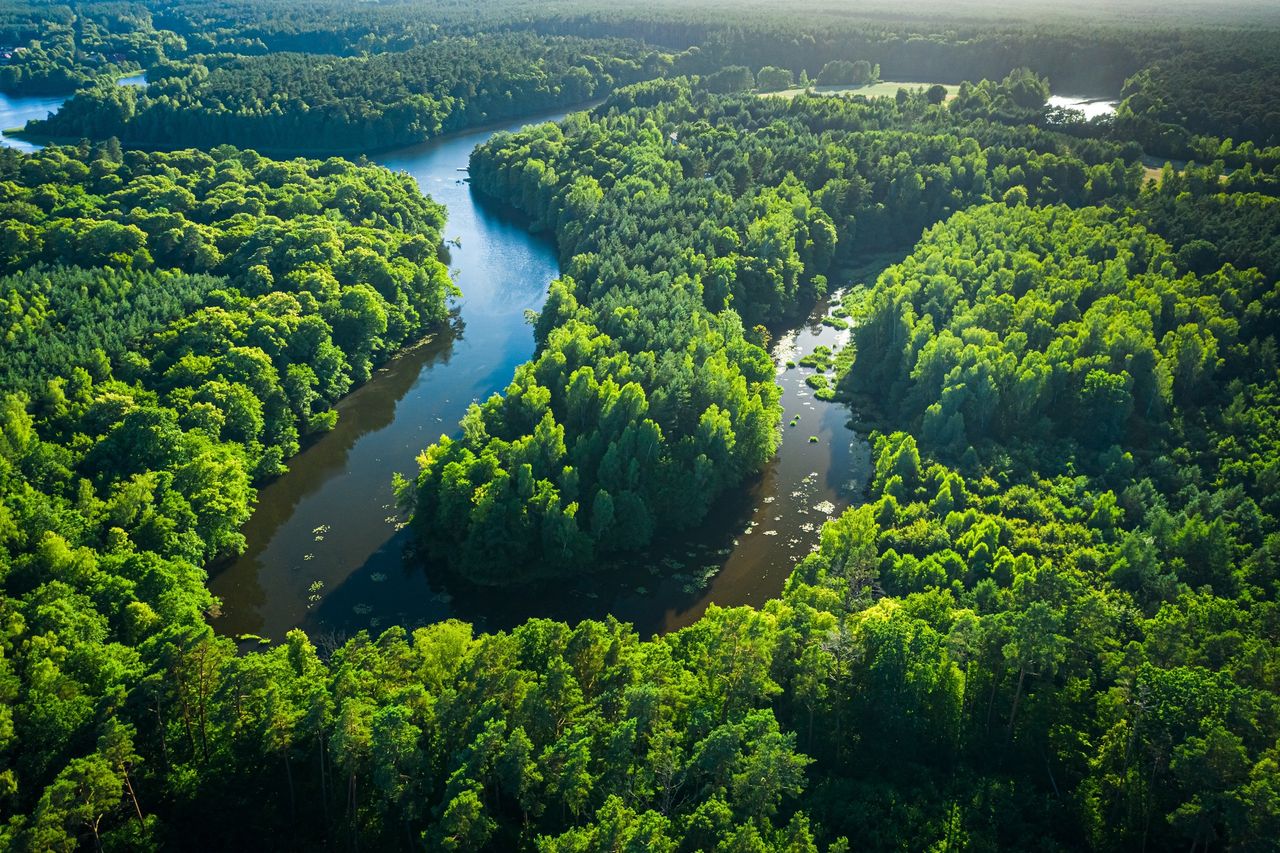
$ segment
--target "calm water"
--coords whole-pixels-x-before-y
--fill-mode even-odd
[[[0,93],[0,131],[4,131],[22,128],[29,120],[46,118],[49,114],[55,112],[66,99],[66,95],[56,96],[18,97]],[[0,133],[0,144],[26,152],[38,150],[40,146]]]
[[[494,132],[486,131],[456,136],[377,157],[379,163],[411,174],[426,193],[449,208],[444,236],[461,242],[451,249],[451,267],[463,292],[450,327],[387,366],[339,404],[339,425],[290,462],[290,472],[260,491],[257,510],[245,530],[249,550],[228,566],[214,570],[209,587],[224,601],[223,614],[213,625],[228,634],[253,633],[275,638],[299,624],[315,632],[437,620],[449,614],[422,568],[403,561],[404,541],[390,483],[395,472],[413,476],[417,455],[443,433],[452,433],[468,405],[506,387],[517,365],[531,357],[535,346],[524,312],[541,307],[549,283],[559,272],[552,242],[529,234],[521,222],[478,204],[464,178],[470,151]]]
[[[463,294],[450,329],[393,362],[339,405],[339,426],[290,462],[290,472],[261,491],[257,511],[245,529],[249,549],[237,560],[213,570],[209,587],[224,603],[214,625],[223,633],[261,635],[275,640],[299,625],[316,637],[338,639],[362,629],[378,630],[394,624],[414,626],[456,616],[491,630],[509,627],[537,615],[574,621],[614,614],[649,634],[691,623],[710,604],[758,604],[777,594],[796,560],[816,546],[820,524],[855,498],[869,471],[869,451],[845,425],[847,410],[815,400],[805,382],[810,368],[784,369],[819,344],[838,345],[846,334],[818,323],[827,306],[816,307],[813,321],[782,336],[775,346],[786,422],[799,413],[799,426],[784,428],[782,450],[766,471],[720,503],[705,524],[649,553],[606,566],[589,577],[512,594],[449,584],[441,567],[405,557],[410,538],[395,508],[390,483],[395,471],[412,477],[418,454],[443,432],[452,434],[467,405],[506,387],[516,366],[530,357],[534,346],[524,312],[539,308],[558,269],[553,245],[474,196],[464,178],[470,150],[494,132],[488,129],[378,156],[379,163],[412,174],[424,191],[449,208],[445,237],[461,239],[450,260]]]
[[[1099,116],[1115,114],[1118,104],[1116,100],[1103,97],[1088,97],[1069,95],[1053,95],[1047,100],[1047,105],[1051,107],[1067,108],[1082,112],[1087,121]]]
[[[723,605],[758,604],[777,595],[796,561],[816,547],[820,524],[858,497],[870,474],[870,449],[846,427],[847,409],[815,400],[805,381],[812,369],[784,367],[822,345],[837,347],[848,335],[820,323],[828,306],[817,305],[809,321],[779,336],[774,348],[785,413],[781,450],[769,466],[735,493],[724,496],[699,528],[646,553],[605,565],[594,575],[516,594],[450,587],[441,569],[406,557],[410,538],[393,504],[392,474],[414,475],[417,455],[443,433],[454,434],[467,405],[506,388],[517,365],[529,359],[535,349],[525,313],[541,307],[549,282],[559,273],[556,252],[548,238],[530,234],[520,220],[474,197],[464,174],[471,150],[496,131],[486,129],[376,156],[377,162],[412,175],[424,191],[449,209],[444,238],[460,242],[451,248],[451,268],[463,293],[447,326],[385,366],[371,380],[339,403],[339,424],[290,461],[290,472],[259,491],[258,508],[244,529],[248,547],[241,557],[211,568],[210,588],[223,602],[213,626],[229,635],[253,634],[276,639],[298,626],[323,641],[396,624],[415,626],[457,616],[490,630],[510,627],[536,615],[573,621],[613,615],[636,624],[642,633],[667,631],[692,622],[713,602]],[[8,98],[0,94],[0,127],[15,127],[56,110],[65,98]],[[1,142],[29,151],[38,147],[5,137]],[[121,79],[122,85],[145,85],[143,74]]]
[[[797,427],[784,426],[783,444],[772,464],[735,494],[725,496],[704,525],[646,553],[606,565],[593,575],[515,592],[450,587],[441,568],[406,559],[407,531],[393,532],[397,520],[385,480],[360,470],[358,461],[340,457],[318,471],[317,447],[293,460],[292,472],[260,493],[260,510],[246,530],[252,549],[233,567],[241,582],[229,584],[230,572],[215,577],[210,587],[225,600],[224,615],[213,624],[225,633],[253,633],[273,638],[298,625],[322,641],[339,641],[361,629],[378,630],[396,624],[413,627],[453,617],[471,622],[485,630],[507,629],[534,616],[573,621],[610,615],[635,624],[642,634],[668,631],[693,622],[713,602],[723,605],[760,604],[778,594],[796,561],[816,547],[820,525],[860,495],[870,477],[870,449],[846,426],[847,408],[815,400],[805,381],[811,368],[784,368],[821,344],[836,346],[848,335],[812,321],[782,337],[774,347],[783,394],[784,424],[800,414]],[[384,411],[401,399],[392,424],[368,435],[373,468],[385,473],[387,459],[397,455],[404,463],[390,468],[408,473],[427,436],[439,431],[405,426],[406,442],[388,450],[385,435],[411,415],[406,402],[429,394],[463,359],[439,365],[414,352],[355,393],[341,406],[344,419],[372,405]],[[299,504],[270,505],[299,492],[314,494]],[[463,308],[466,329],[454,352],[479,323]],[[508,380],[511,368],[492,376],[495,390]],[[265,554],[252,544],[270,536]],[[315,533],[322,523],[331,529]]]
[[[65,95],[57,95],[30,97],[16,97],[0,93],[0,131],[22,128],[29,121],[35,119],[44,119],[50,114],[57,111],[69,96]],[[28,153],[37,150],[42,146],[11,137],[0,132],[0,145],[14,148]],[[120,85],[141,87],[147,85],[145,71],[122,78],[118,81]]]
[[[795,564],[818,545],[821,524],[862,496],[871,476],[871,451],[866,441],[847,427],[850,414],[845,406],[816,400],[805,379],[816,371],[806,367],[786,368],[822,344],[834,349],[847,341],[849,334],[821,324],[827,305],[817,305],[809,320],[781,336],[772,349],[784,407],[782,444],[772,463],[735,493],[725,495],[701,526],[645,553],[608,565],[600,573],[515,599],[460,595],[452,600],[452,614],[492,629],[510,627],[534,615],[573,621],[611,615],[634,624],[642,635],[673,630],[696,621],[712,602],[724,606],[759,605],[778,595]]]

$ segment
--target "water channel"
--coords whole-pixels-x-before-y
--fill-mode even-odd
[[[737,494],[726,496],[703,526],[646,554],[618,561],[579,581],[509,594],[450,587],[441,568],[404,558],[409,537],[396,510],[390,483],[395,472],[413,476],[417,454],[442,433],[452,434],[467,405],[505,387],[518,364],[532,356],[533,343],[525,312],[538,309],[559,266],[553,244],[473,194],[464,174],[471,150],[495,132],[490,128],[376,156],[382,165],[411,174],[426,193],[449,208],[445,237],[456,242],[450,261],[463,294],[450,327],[393,361],[339,404],[339,425],[290,461],[290,472],[262,489],[254,516],[245,529],[249,549],[236,560],[213,569],[209,587],[224,603],[213,625],[227,634],[277,638],[296,625],[314,635],[341,638],[363,628],[373,631],[395,624],[414,626],[456,616],[494,631],[539,615],[571,621],[615,615],[647,633],[669,630],[695,620],[712,600],[721,605],[758,604],[777,594],[796,560],[815,547],[821,522],[847,505],[865,479],[870,453],[846,426],[847,410],[815,400],[804,379],[812,370],[784,367],[820,345],[836,346],[846,334],[820,323],[827,305],[816,306],[812,321],[780,336],[775,348],[787,422],[798,413],[799,425],[785,429],[779,456]]]
[[[821,524],[858,498],[870,474],[870,448],[847,427],[848,409],[816,400],[805,380],[812,369],[788,366],[821,345],[838,348],[849,333],[822,323],[828,304],[816,305],[807,321],[778,333],[773,351],[784,408],[781,450],[764,471],[721,500],[698,529],[666,539],[651,551],[607,564],[588,577],[513,594],[450,583],[441,567],[406,558],[409,536],[393,503],[392,474],[414,475],[417,455],[442,434],[454,434],[466,406],[506,387],[517,365],[533,355],[533,339],[525,314],[540,307],[558,266],[554,245],[544,236],[531,234],[520,219],[474,195],[465,172],[471,150],[499,129],[515,129],[528,121],[466,133],[374,156],[377,163],[411,174],[425,192],[449,209],[444,236],[452,242],[450,265],[463,292],[447,326],[385,365],[370,381],[339,402],[339,424],[290,461],[290,472],[261,489],[256,510],[244,531],[248,545],[242,556],[211,568],[210,588],[224,603],[212,623],[220,632],[277,639],[294,626],[331,639],[399,624],[411,627],[456,616],[493,631],[539,616],[573,621],[610,615],[635,624],[642,634],[668,631],[696,620],[708,605],[760,604],[777,595],[795,563],[817,546]],[[60,98],[0,99],[0,127],[12,127],[56,109]]]

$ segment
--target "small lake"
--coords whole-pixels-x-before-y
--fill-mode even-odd
[[[12,137],[2,132],[24,127],[29,120],[48,118],[50,114],[56,112],[70,96],[66,94],[61,95],[29,96],[16,97],[0,92],[0,145],[14,148],[28,153],[40,149],[41,145]],[[145,71],[119,78],[118,83],[125,86],[145,87],[147,83]]]
[[[68,96],[64,95],[36,96],[17,97],[0,92],[0,131],[20,129],[29,121],[35,119],[43,119],[60,108]],[[42,146],[9,136],[7,133],[0,133],[0,145],[17,149],[29,153],[38,149]]]
[[[1052,95],[1047,102],[1047,106],[1075,110],[1083,113],[1087,121],[1099,116],[1114,115],[1118,105],[1118,101],[1104,97],[1087,97],[1071,95]]]

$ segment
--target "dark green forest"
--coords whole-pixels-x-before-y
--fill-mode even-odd
[[[77,93],[40,133],[67,141],[28,155],[0,148],[0,850],[346,849],[606,851],[1085,850],[1275,851],[1280,848],[1280,181],[1275,23],[1264,6],[1226,6],[1212,29],[1189,2],[1082,17],[1060,9],[1017,14],[971,2],[849,14],[825,6],[772,12],[751,0],[609,8],[582,3],[111,2],[75,5],[15,0],[0,7],[0,41],[28,47],[0,66],[0,90]],[[259,490],[339,417],[333,405],[399,352],[455,320],[444,210],[407,175],[351,159],[269,159],[384,149],[499,120],[590,104],[560,121],[495,134],[470,155],[472,191],[555,241],[562,270],[531,326],[535,355],[456,425],[430,424],[416,477],[397,483],[418,559],[438,560],[459,584],[507,595],[601,573],[619,553],[638,560],[749,486],[777,452],[785,418],[770,343],[829,297],[850,334],[843,351],[810,357],[813,385],[870,441],[873,471],[864,497],[830,521],[777,595],[757,607],[711,607],[690,627],[652,637],[613,617],[570,624],[537,617],[493,634],[456,619],[339,639],[294,632],[252,646],[215,632],[208,571],[241,551]],[[805,83],[857,84],[878,77],[957,84],[959,90],[906,86],[890,97],[762,94]],[[1117,114],[1090,121],[1045,104],[1064,85],[1116,95]],[[115,75],[145,67],[147,89],[115,87]],[[893,260],[869,277],[857,271],[872,254]]]
[[[440,39],[402,52],[353,57],[336,57],[297,53],[271,53],[260,56],[213,55],[151,66],[146,91],[107,82],[79,94],[55,116],[32,127],[35,133],[64,138],[119,138],[125,145],[176,149],[195,144],[229,143],[271,151],[355,152],[419,143],[448,131],[585,102],[615,86],[653,76],[668,57],[637,42],[566,37],[545,39],[523,34]]]
[[[556,2],[409,0],[354,6],[333,2],[302,6],[283,0],[244,4],[149,0],[65,5],[11,0],[0,11],[0,38],[17,49],[0,67],[0,91],[31,93],[81,91],[52,121],[34,121],[27,130],[36,138],[64,141],[115,136],[131,146],[170,149],[226,143],[277,153],[350,153],[418,142],[446,131],[588,102],[632,81],[687,74],[715,76],[728,66],[784,71],[822,84],[856,80],[852,67],[878,68],[882,78],[950,82],[1002,77],[1014,67],[1028,67],[1063,91],[1103,91],[1121,94],[1126,102],[1116,118],[1086,131],[1119,142],[1135,140],[1155,157],[1212,162],[1223,139],[1264,149],[1280,143],[1272,85],[1278,69],[1270,28],[1278,22],[1245,1],[1213,10],[1225,32],[1206,30],[1195,4],[1168,4],[1159,17],[1135,4],[1131,15],[1111,4],[1097,21],[1030,4],[1019,14],[972,4],[929,4],[891,16],[871,8],[860,14],[817,6],[797,16],[764,5],[744,19],[732,11],[750,0],[692,6],[667,2],[606,8],[586,0]],[[146,68],[151,86],[142,91],[113,85],[119,73]],[[1275,187],[1276,157],[1264,169]]]

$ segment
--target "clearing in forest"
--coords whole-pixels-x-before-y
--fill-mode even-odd
[[[791,88],[774,92],[760,92],[761,96],[792,98],[804,92],[819,95],[860,95],[870,98],[895,96],[899,88],[912,89],[920,88],[927,89],[935,84],[931,82],[908,82],[883,81],[875,83],[858,85],[815,86]],[[959,89],[959,85],[941,84],[947,91],[946,100],[954,99]]]

